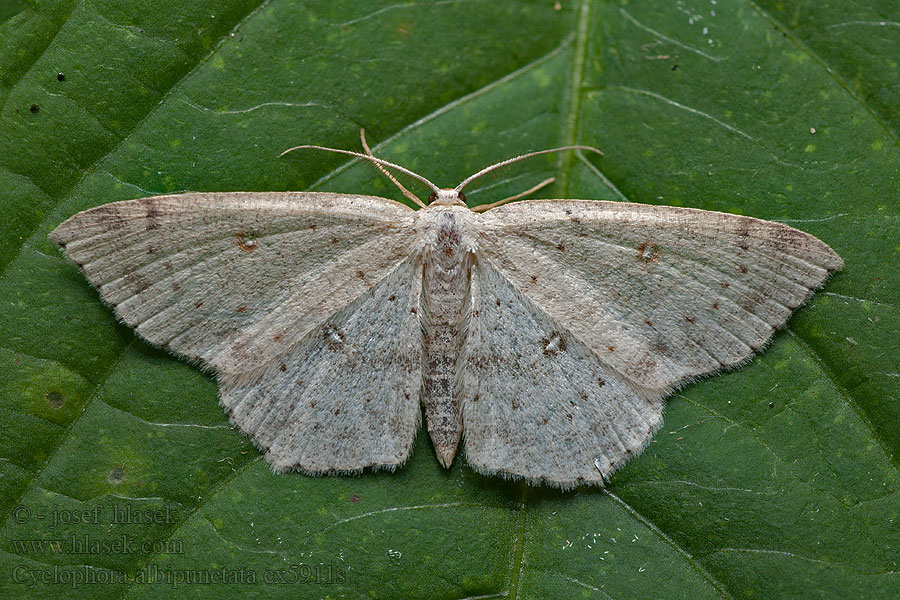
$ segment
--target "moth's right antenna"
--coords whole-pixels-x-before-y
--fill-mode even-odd
[[[536,151],[513,157],[494,164],[484,168],[466,179],[455,188],[455,192],[461,192],[463,188],[477,178],[494,170],[515,162],[538,155],[567,150],[589,150],[597,153],[603,156],[603,152],[591,146],[577,145],[570,145],[551,149]]]
[[[344,154],[368,160],[376,164],[392,168],[408,175],[422,182],[431,188],[436,194],[440,193],[440,189],[434,184],[425,178],[403,167],[385,160],[369,155],[351,151],[315,145],[299,145],[286,150],[279,155],[281,157],[293,151],[301,149],[314,149]]]

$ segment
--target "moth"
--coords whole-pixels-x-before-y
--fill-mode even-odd
[[[433,190],[427,204],[400,186],[419,209],[382,197],[320,192],[213,192],[155,196],[107,204],[75,214],[50,234],[120,318],[144,338],[216,374],[222,405],[235,425],[255,442],[275,471],[297,470],[307,474],[349,474],[368,469],[395,469],[408,459],[423,414],[439,463],[449,468],[462,444],[468,464],[479,473],[569,489],[581,485],[597,485],[645,447],[662,422],[665,396],[693,379],[746,363],[843,261],[829,246],[811,235],[779,223],[712,211],[596,200],[525,200],[469,209],[462,189],[495,168],[547,150],[517,157],[483,169],[451,189],[443,189],[403,167],[373,156],[363,141],[367,154],[331,149],[410,175]]]

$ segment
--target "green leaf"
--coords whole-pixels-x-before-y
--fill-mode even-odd
[[[888,0],[850,3],[817,0],[679,1],[444,0],[435,2],[238,0],[142,2],[38,0],[6,3],[0,11],[0,338],[0,596],[39,598],[297,597],[723,598],[898,597],[900,398],[900,210],[896,196],[900,138],[900,8]],[[692,384],[670,398],[664,425],[644,454],[615,475],[607,490],[585,489],[566,494],[480,477],[458,460],[448,472],[439,467],[425,435],[419,434],[411,462],[397,472],[326,478],[274,474],[218,407],[214,381],[189,365],[135,339],[45,236],[67,216],[93,205],[173,191],[326,189],[401,197],[374,169],[328,154],[277,154],[302,142],[356,149],[361,126],[379,154],[450,186],[486,164],[524,151],[577,142],[599,146],[606,155],[539,158],[484,182],[468,199],[486,203],[555,175],[549,195],[700,207],[783,221],[822,238],[842,255],[847,266],[792,319],[766,351],[740,370]]]

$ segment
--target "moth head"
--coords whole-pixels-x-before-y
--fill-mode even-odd
[[[466,197],[462,192],[454,189],[439,189],[438,191],[432,192],[429,198],[429,206],[466,206]]]

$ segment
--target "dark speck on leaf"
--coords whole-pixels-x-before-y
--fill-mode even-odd
[[[674,71],[678,69],[678,65],[677,64],[673,64],[675,65],[672,65],[671,70]]]
[[[60,72],[58,73],[57,74],[57,80],[61,82],[65,80],[65,74],[61,72]]]
[[[119,484],[124,480],[126,476],[126,472],[124,466],[115,466],[110,472],[107,478],[109,483],[114,484]]]
[[[770,402],[769,405],[770,408],[774,408],[775,406],[774,402]]]
[[[46,399],[50,406],[56,409],[61,408],[65,402],[66,399],[64,395],[57,391],[51,391],[46,395]]]
[[[350,499],[350,502],[353,503],[358,503],[360,499],[360,497],[358,494],[354,494]]]
[[[33,113],[37,113],[40,111],[40,107],[36,104],[31,104],[30,107],[30,111]]]

